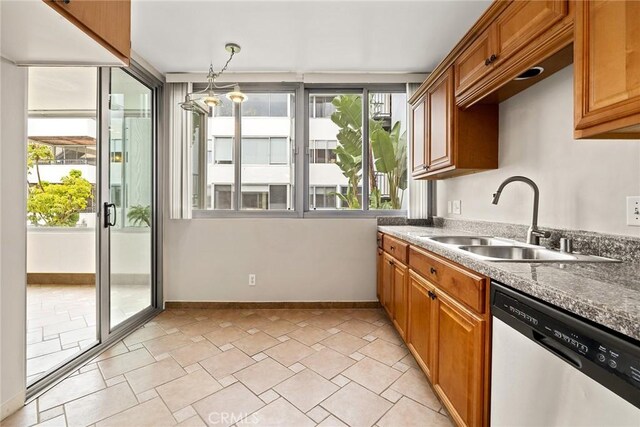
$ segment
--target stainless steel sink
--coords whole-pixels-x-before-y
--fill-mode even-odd
[[[569,254],[557,252],[543,248],[518,246],[460,246],[459,249],[482,257],[495,260],[508,261],[537,262],[545,261],[550,262],[575,261],[579,257]]]
[[[434,236],[427,239],[443,244],[459,246],[476,246],[480,245],[485,246],[507,246],[512,245],[515,243],[509,240],[490,237],[478,236]]]
[[[484,261],[501,262],[557,263],[590,262],[621,262],[613,259],[576,253],[568,253],[552,250],[539,246],[531,245],[509,239],[486,236],[453,235],[455,236],[426,236],[420,237],[435,243],[447,246],[452,250],[461,251]]]

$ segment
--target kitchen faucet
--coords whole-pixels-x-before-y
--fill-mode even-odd
[[[523,182],[529,185],[532,189],[534,193],[533,208],[532,222],[527,232],[527,244],[540,245],[540,237],[549,238],[551,234],[549,231],[545,231],[539,230],[537,224],[538,220],[539,190],[536,184],[529,178],[522,176],[512,176],[503,181],[493,195],[492,203],[497,206],[502,191],[507,184],[517,181]]]

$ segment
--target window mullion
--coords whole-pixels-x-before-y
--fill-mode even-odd
[[[235,122],[234,137],[234,155],[235,159],[234,166],[234,187],[235,191],[234,206],[234,210],[239,211],[241,210],[241,166],[242,151],[241,142],[242,138],[241,127],[241,103],[234,103],[234,113],[235,117],[234,124]]]
[[[296,150],[295,169],[296,173],[295,184],[296,193],[295,208],[299,217],[303,217],[305,211],[309,209],[309,160],[307,148],[308,144],[309,108],[309,92],[304,88],[304,84],[300,83],[297,88],[295,97],[296,101],[295,108],[295,136]]]
[[[369,152],[369,128],[368,124],[369,110],[369,93],[367,88],[364,88],[362,92],[362,150],[363,148],[362,157],[362,210],[366,211],[369,210]],[[357,195],[357,188],[356,193]]]

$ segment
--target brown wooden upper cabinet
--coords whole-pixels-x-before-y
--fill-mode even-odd
[[[486,27],[469,46],[464,48],[454,62],[455,76],[455,92],[458,105],[466,107],[478,102],[509,83],[522,72],[529,68],[540,64],[561,49],[571,43],[570,22],[562,22],[568,14],[568,0],[528,0],[509,2],[495,2],[509,5],[486,21]],[[538,80],[547,76],[570,63],[570,50],[561,59],[545,64],[545,71]],[[518,83],[492,98],[488,102],[500,102],[528,86],[532,83]]]
[[[412,160],[412,171],[413,175],[419,175],[425,172],[427,168],[426,149],[426,131],[425,127],[427,123],[426,116],[426,95],[412,105],[412,139],[413,143],[411,156]]]
[[[576,8],[574,55],[575,138],[640,138],[640,2],[636,1],[577,1]]]
[[[125,65],[129,65],[131,38],[131,0],[42,0],[50,6],[120,59]]]
[[[483,170],[497,168],[498,154],[498,105],[478,105],[463,111],[455,105],[453,67],[449,67],[435,79],[426,89],[424,95],[412,103],[413,113],[413,138],[412,142],[413,164],[413,176],[418,179],[439,179],[462,175]]]
[[[426,135],[427,139],[426,144],[427,162],[428,168],[431,172],[451,166],[454,160],[452,147],[453,141],[453,133],[454,105],[452,69],[450,69],[434,82],[434,83],[427,91],[427,130]]]
[[[454,63],[456,95],[458,95],[489,73],[493,67],[496,56],[497,49],[495,47],[496,43],[491,40],[495,32],[490,28],[482,33],[460,56]]]

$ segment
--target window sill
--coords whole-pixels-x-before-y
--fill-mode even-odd
[[[288,218],[292,219],[317,218],[351,218],[355,219],[385,217],[390,216],[407,216],[407,210],[372,210],[368,211],[354,210],[322,210],[306,211],[302,214],[297,211],[244,211],[222,210],[193,210],[193,219],[223,219],[246,218]]]

